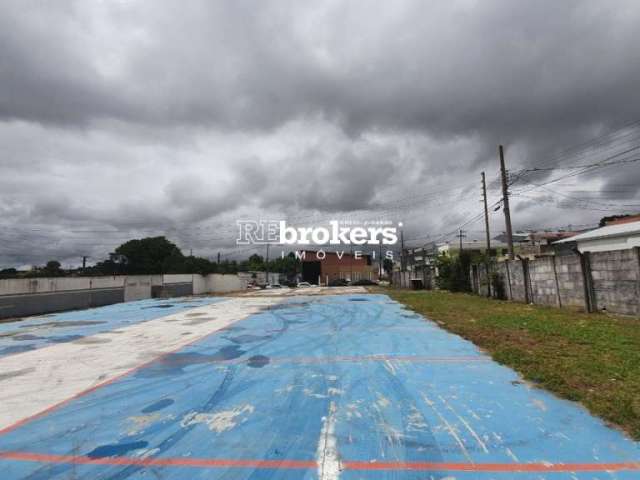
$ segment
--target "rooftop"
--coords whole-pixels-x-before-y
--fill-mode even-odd
[[[640,221],[634,221],[636,222],[623,223],[606,226],[567,238],[554,242],[555,243],[562,243],[576,241],[592,240],[610,237],[634,235],[640,235]]]

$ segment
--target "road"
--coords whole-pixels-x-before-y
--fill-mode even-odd
[[[127,326],[117,319],[118,327],[70,341],[0,358],[0,479],[141,479],[145,478],[184,479],[633,479],[640,478],[640,446],[579,407],[527,384],[511,370],[496,363],[470,343],[448,332],[383,295],[367,294],[358,289],[314,289],[291,297],[274,292],[205,302]]]

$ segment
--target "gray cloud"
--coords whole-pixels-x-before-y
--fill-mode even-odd
[[[511,170],[532,166],[573,164],[600,160],[607,152],[605,144],[569,156],[564,149],[613,130],[639,117],[640,49],[635,48],[640,9],[635,1],[512,2],[503,0],[441,2],[399,1],[373,5],[369,2],[216,2],[197,0],[183,4],[167,1],[113,2],[76,1],[45,3],[26,0],[0,4],[0,211],[4,228],[0,264],[40,262],[50,256],[70,258],[89,248],[97,257],[130,236],[165,232],[206,254],[233,243],[233,221],[238,215],[329,215],[353,211],[404,216],[415,235],[450,230],[476,211],[478,172],[485,169],[495,181],[498,142],[506,144]],[[584,184],[556,187],[568,195],[595,198],[590,211],[565,200],[555,211],[542,196],[513,198],[520,225],[552,225],[595,221],[609,205],[639,203],[637,169],[625,167],[586,177]],[[557,173],[546,171],[524,177],[528,183],[546,181]],[[448,193],[425,198],[430,191],[449,186]],[[498,213],[492,223],[501,229]],[[515,184],[516,193],[528,184]]]

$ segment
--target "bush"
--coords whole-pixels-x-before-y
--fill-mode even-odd
[[[454,292],[471,292],[470,275],[471,255],[465,252],[461,252],[459,256],[455,258],[444,256],[438,257],[438,275],[436,282],[439,288],[448,290]]]
[[[506,292],[505,287],[504,280],[500,274],[496,272],[492,272],[490,276],[493,295],[496,299],[506,300]]]

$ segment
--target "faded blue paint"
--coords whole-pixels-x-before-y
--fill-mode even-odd
[[[122,303],[96,308],[32,317],[20,321],[4,322],[0,323],[0,356],[32,350],[51,344],[72,341],[87,336],[112,330],[178,312],[188,308],[193,308],[221,301],[224,297],[182,297],[167,299],[151,299]]]
[[[529,388],[510,370],[487,359],[474,345],[446,332],[381,295],[296,298],[251,317],[71,403],[0,438],[0,450],[88,456],[92,458],[121,457],[296,460],[315,461],[323,421],[335,403],[335,434],[339,455],[344,461],[499,463],[522,462],[579,463],[626,462],[640,460],[639,446],[571,402],[560,400],[539,389]],[[317,479],[315,467],[297,470],[238,468],[143,467],[120,465],[82,465],[0,461],[1,478],[21,479],[78,478],[105,479],[144,478],[183,479]],[[384,478],[407,479],[638,479],[640,472],[540,473],[467,473],[447,471],[366,471],[343,470],[340,479]],[[394,356],[388,361],[378,355]]]

